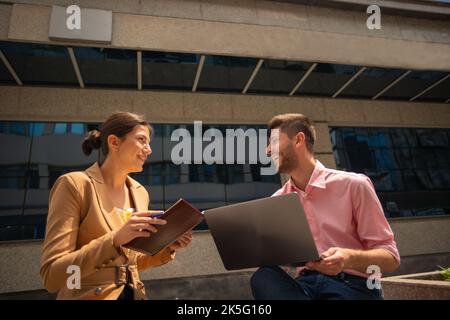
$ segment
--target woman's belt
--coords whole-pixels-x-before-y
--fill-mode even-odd
[[[92,274],[82,279],[82,284],[90,284],[88,283],[97,284],[111,282],[115,282],[116,286],[120,286],[128,284],[131,282],[131,277],[130,272],[137,269],[137,265],[122,264],[122,265],[107,266],[100,268]]]

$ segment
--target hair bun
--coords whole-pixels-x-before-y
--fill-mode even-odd
[[[90,155],[94,149],[99,149],[101,145],[101,132],[97,130],[93,130],[88,133],[87,137],[83,139],[82,145],[82,149],[85,155]]]

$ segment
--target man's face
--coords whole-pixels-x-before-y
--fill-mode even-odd
[[[295,137],[291,138],[285,133],[278,129],[272,129],[271,132],[270,141],[266,151],[272,158],[278,169],[278,173],[284,173],[289,174],[299,165],[298,156],[295,149]]]

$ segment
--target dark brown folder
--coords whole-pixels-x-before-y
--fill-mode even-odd
[[[189,231],[202,221],[203,215],[199,210],[183,199],[179,199],[176,203],[169,208],[164,213],[159,219],[163,219],[168,222],[164,225],[154,225],[159,232],[152,233],[150,237],[140,237],[136,238],[124,246],[125,247],[145,254],[154,255],[156,254],[171,244],[180,237],[180,236]]]

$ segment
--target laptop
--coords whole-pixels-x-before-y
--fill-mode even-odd
[[[268,266],[285,265],[302,265],[309,261],[319,261],[319,255],[305,214],[297,193],[289,193],[289,194],[259,199],[203,211],[205,218],[225,268],[229,270]]]

